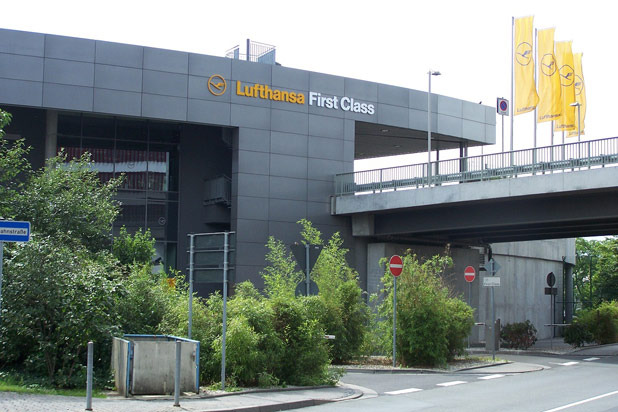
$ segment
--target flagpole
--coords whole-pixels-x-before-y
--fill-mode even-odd
[[[515,18],[513,15],[512,20],[512,39],[511,44],[512,48],[511,55],[511,101],[512,109],[510,113],[510,140],[511,162],[511,167],[513,164],[513,150],[514,144],[513,146],[514,120],[514,111],[516,107],[514,96],[514,22]]]
[[[537,109],[538,103],[534,109],[534,122],[533,147],[536,148],[537,146]],[[538,31],[535,27],[534,46],[534,51],[533,55],[538,60],[538,37]],[[535,87],[538,91],[538,79],[537,72],[538,66],[536,62],[535,64],[534,77]]]

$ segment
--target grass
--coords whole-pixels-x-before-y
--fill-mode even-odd
[[[0,371],[0,392],[14,392],[24,394],[58,395],[65,396],[69,396],[86,397],[85,381],[84,388],[66,389],[56,388],[35,377],[28,375],[24,375],[18,372],[12,371]],[[93,398],[106,398],[105,392],[97,389],[93,389]]]

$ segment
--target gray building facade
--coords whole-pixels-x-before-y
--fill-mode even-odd
[[[350,218],[331,216],[330,207],[334,174],[353,171],[355,159],[427,151],[428,96],[426,92],[274,65],[110,42],[0,29],[0,107],[14,114],[14,122],[8,130],[10,138],[23,137],[33,146],[32,161],[38,167],[61,149],[73,156],[89,150],[103,179],[124,173],[127,178],[118,195],[124,208],[118,224],[133,229],[149,227],[157,240],[157,252],[166,264],[186,271],[188,243],[187,234],[229,230],[236,231],[236,283],[248,279],[260,285],[267,239],[271,235],[288,244],[299,240],[298,219],[308,218],[327,236],[340,230],[351,250],[350,263],[360,271],[362,286],[367,287],[367,240],[352,238]],[[462,154],[471,146],[495,143],[495,108],[440,95],[431,95],[433,144],[436,149],[459,149]],[[205,293],[213,287],[205,284],[197,288]]]

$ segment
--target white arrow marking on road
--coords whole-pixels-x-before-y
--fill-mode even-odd
[[[445,387],[458,385],[468,383],[465,381],[451,381],[449,382],[448,382],[437,384],[437,386],[440,386]]]
[[[401,394],[412,393],[422,391],[422,389],[416,388],[407,388],[409,389],[404,389],[395,391],[385,392],[385,394],[390,395],[397,395]]]
[[[597,357],[593,357],[589,358],[583,359],[583,361],[587,361],[588,362],[593,361],[601,359]]]
[[[488,376],[480,377],[477,379],[484,380],[488,380],[500,378],[504,377],[507,375],[499,374],[493,374]]]

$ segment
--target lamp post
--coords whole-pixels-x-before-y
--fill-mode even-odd
[[[438,71],[434,71],[430,70],[428,72],[428,123],[427,127],[428,133],[428,151],[427,174],[427,178],[428,188],[431,184],[431,76],[438,76],[442,74]]]
[[[575,103],[571,103],[570,106],[575,107],[577,107],[578,119],[578,141],[579,143],[581,138],[580,119],[580,111],[581,103],[579,102],[573,102]]]

